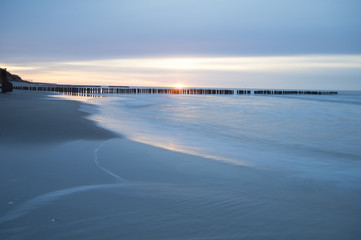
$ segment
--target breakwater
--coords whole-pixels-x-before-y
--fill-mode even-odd
[[[30,85],[26,86],[14,86],[14,89],[21,90],[44,91],[49,91],[63,93],[86,94],[102,94],[107,93],[130,94],[187,94],[210,95],[278,95],[333,95],[339,93],[336,91],[323,91],[301,90],[253,90],[243,89],[245,90],[237,89],[216,89],[210,88],[206,89],[198,88],[137,88],[121,86],[111,86],[107,87],[97,86],[64,86],[60,85],[50,86],[39,86]]]

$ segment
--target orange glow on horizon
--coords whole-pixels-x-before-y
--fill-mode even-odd
[[[182,84],[178,83],[174,85],[173,86],[173,87],[178,88],[182,88],[186,87]]]

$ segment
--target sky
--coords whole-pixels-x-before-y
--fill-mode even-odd
[[[306,0],[300,1],[284,0],[100,0],[0,0],[0,22],[1,26],[0,45],[0,65],[30,81],[70,84],[120,85],[141,86],[171,86],[179,82],[190,87],[278,88],[327,89],[344,89],[361,90],[361,7],[361,0]]]

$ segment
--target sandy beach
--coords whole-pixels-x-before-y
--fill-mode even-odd
[[[361,236],[360,223],[360,194],[350,189],[341,189],[332,185],[296,180],[282,173],[277,173],[217,161],[154,147],[128,140],[115,133],[99,127],[86,118],[89,114],[79,111],[80,102],[49,99],[47,93],[17,91],[0,95],[0,200],[0,239],[7,239],[357,239]]]

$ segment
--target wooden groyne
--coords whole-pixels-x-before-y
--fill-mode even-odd
[[[287,90],[255,90],[254,93],[256,95],[260,94],[267,95],[331,95],[338,94],[338,92],[334,91],[305,91]]]
[[[20,90],[49,91],[63,93],[70,93],[83,95],[102,94],[108,93],[129,94],[183,94],[194,95],[192,94],[201,95],[332,95],[339,93],[335,91],[317,91],[301,90],[303,91],[295,90],[252,90],[244,89],[246,90],[238,89],[212,89],[190,88],[134,88],[123,86],[112,86],[108,87],[94,86],[64,86],[60,85],[48,86],[40,86],[29,85],[25,86],[14,86],[14,89]]]
[[[250,91],[243,90],[221,89],[208,89],[172,88],[140,88],[118,87],[112,87],[88,86],[84,87],[64,86],[15,86],[14,89],[23,90],[43,91],[62,92],[66,93],[97,94],[111,93],[128,94],[204,94],[211,95],[209,94],[225,95],[244,94],[250,94]]]

